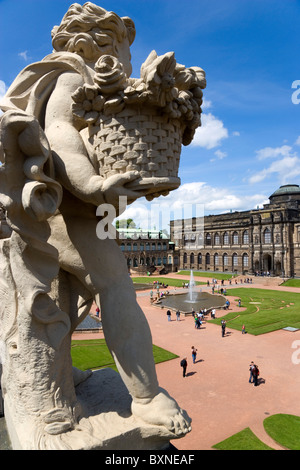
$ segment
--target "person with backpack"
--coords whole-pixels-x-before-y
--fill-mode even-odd
[[[186,377],[187,362],[187,358],[183,358],[180,363],[180,365],[183,369],[183,377]]]

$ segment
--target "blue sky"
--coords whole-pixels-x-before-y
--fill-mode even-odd
[[[94,0],[97,4],[122,16],[130,16],[135,22],[137,33],[132,48],[133,77],[139,77],[140,66],[154,48],[159,55],[173,50],[178,62],[187,66],[197,65],[203,68],[207,75],[207,87],[204,93],[203,126],[196,134],[193,144],[183,148],[180,169],[182,186],[165,198],[161,197],[156,202],[168,206],[191,202],[203,204],[205,214],[252,209],[268,201],[268,197],[282,184],[300,184],[300,104],[296,104],[300,97],[300,36],[299,32],[300,16],[300,0],[101,0]],[[0,94],[4,92],[21,69],[30,63],[40,60],[52,51],[50,32],[53,26],[58,24],[72,1],[60,0],[0,0]],[[134,218],[142,217],[145,201],[141,200],[131,207],[128,214]]]

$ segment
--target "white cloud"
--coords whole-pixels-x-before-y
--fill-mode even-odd
[[[300,159],[296,156],[287,156],[282,159],[274,161],[269,167],[262,170],[250,177],[249,182],[252,183],[257,183],[261,182],[267,178],[267,177],[277,175],[277,176],[281,184],[290,183],[294,179],[300,175]]]
[[[216,150],[218,151],[215,151],[215,156],[216,154],[217,158],[221,160],[227,156],[227,153],[220,150]]]
[[[168,196],[155,199],[150,203],[143,199],[139,200],[127,207],[126,211],[118,218],[123,219],[132,218],[138,227],[148,230],[155,226],[158,229],[169,229],[170,220],[190,217],[231,211],[249,210],[263,205],[268,202],[268,198],[262,194],[249,195],[245,194],[241,196],[236,194],[232,191],[223,187],[213,187],[203,182],[194,182],[181,185],[176,191],[171,192]]]
[[[0,80],[0,99],[1,101],[4,96],[6,92],[7,88],[4,81]]]
[[[232,134],[234,136],[240,136],[240,132],[236,131],[233,131]]]
[[[292,146],[287,145],[283,145],[280,147],[266,147],[256,151],[257,161],[261,161],[273,159],[272,163],[268,166],[258,171],[249,178],[249,184],[260,183],[270,177],[277,179],[280,184],[285,184],[293,182],[300,174],[300,160],[297,153],[294,150]],[[300,135],[294,144],[300,145]]]
[[[0,80],[0,104],[7,90],[7,88],[4,81]],[[0,117],[3,113],[0,109]]]
[[[204,113],[201,118],[202,126],[197,129],[195,134],[194,139],[191,145],[196,146],[203,147],[207,149],[211,149],[216,147],[220,145],[222,140],[228,137],[228,130],[224,126],[223,122],[210,113],[206,114]]]
[[[275,158],[279,156],[284,156],[282,157],[290,156],[292,149],[293,148],[287,145],[283,145],[282,147],[275,147],[277,148],[270,147],[266,147],[257,151],[256,152],[258,159],[260,160],[268,158]]]
[[[27,50],[19,53],[18,52],[18,56],[25,60],[26,61],[30,60],[29,59],[28,52]]]
[[[204,97],[203,102],[201,106],[202,110],[204,110],[208,109],[212,107],[212,102],[210,100],[206,100]]]

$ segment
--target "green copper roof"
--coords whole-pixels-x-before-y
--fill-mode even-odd
[[[299,185],[293,184],[290,184],[286,185],[280,186],[280,188],[275,191],[270,197],[284,195],[300,194],[300,189]]]

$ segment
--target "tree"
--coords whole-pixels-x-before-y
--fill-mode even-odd
[[[130,219],[125,219],[117,220],[116,223],[116,229],[133,228],[131,229],[137,228],[135,222],[134,223],[133,219],[129,218]]]

